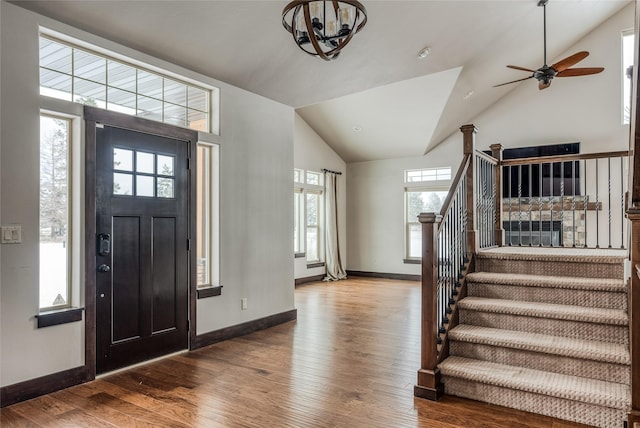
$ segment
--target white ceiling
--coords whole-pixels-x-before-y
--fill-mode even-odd
[[[281,12],[288,1],[182,1],[69,1],[41,0],[14,2],[18,5],[146,53],[294,107],[316,132],[347,162],[422,155],[507,93],[516,85],[492,88],[495,84],[528,76],[523,72],[507,69],[508,63],[536,69],[542,65],[542,9],[536,6],[537,0],[360,1],[367,7],[368,22],[335,61],[326,62],[302,53],[281,25]],[[547,6],[548,62],[553,63],[559,55],[632,0],[551,0]],[[424,60],[417,59],[417,52],[429,45],[433,52]],[[579,66],[598,66],[598,58],[588,57]],[[363,129],[355,133],[353,126]]]

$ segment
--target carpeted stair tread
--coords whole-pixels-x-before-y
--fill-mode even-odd
[[[448,334],[450,340],[523,350],[534,352],[566,356],[576,358],[626,365],[630,365],[630,354],[627,346],[620,344],[588,340],[575,339],[542,334],[507,330],[463,324],[452,329]]]
[[[630,403],[629,389],[627,385],[530,369],[510,366],[456,356],[451,356],[438,365],[442,376],[466,379],[471,381],[539,394],[545,396],[551,396],[588,403],[618,409],[627,409]]]
[[[513,300],[497,299],[470,296],[463,299],[458,302],[458,308],[462,310],[468,310],[531,317],[548,318],[553,319],[616,325],[624,326],[628,325],[628,318],[625,311],[616,309],[594,308],[579,306],[545,303],[530,302]]]
[[[599,250],[595,249],[578,251],[572,248],[552,248],[518,247],[503,247],[494,249],[481,251],[475,257],[488,259],[541,261],[562,262],[591,263],[614,264],[619,264],[623,263],[626,257],[625,250],[621,251],[606,249]]]
[[[546,276],[526,274],[502,273],[480,272],[473,272],[466,276],[467,282],[483,283],[487,284],[541,287],[582,290],[595,291],[626,292],[626,287],[624,281],[616,279],[600,278],[567,277],[561,276]]]

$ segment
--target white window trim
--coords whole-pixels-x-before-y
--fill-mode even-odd
[[[306,260],[308,264],[320,263],[324,263],[324,250],[325,252],[324,233],[325,222],[324,215],[324,174],[321,172],[294,168],[294,171],[299,171],[299,175],[302,182],[294,180],[294,193],[301,193],[301,202],[300,219],[294,219],[299,222],[300,228],[299,240],[300,238],[299,252],[294,254],[305,254],[305,259],[308,253],[307,248],[307,194],[319,194],[318,207],[318,260],[308,259]],[[307,184],[307,173],[317,174],[319,178],[319,185]]]
[[[218,88],[187,77],[163,68],[158,67],[119,53],[75,38],[54,30],[44,27],[39,27],[39,35],[52,40],[69,46],[76,49],[80,49],[89,53],[109,59],[124,63],[137,69],[159,75],[208,92],[209,96],[208,105],[208,129],[200,132],[210,133],[214,135],[219,135],[220,129],[220,89]]]
[[[624,53],[624,41],[626,37],[631,37],[633,44],[635,36],[633,29],[628,29],[621,32],[620,47],[620,63],[622,76],[621,83],[621,124],[624,126],[630,124],[630,117],[628,122],[626,119],[625,108],[627,103],[630,103],[630,98],[633,94],[625,94],[625,87],[627,84],[630,90],[632,86],[631,79],[626,77],[626,71]],[[635,67],[637,66],[633,64],[633,59],[632,57],[631,64]],[[629,104],[630,109],[632,104]]]
[[[220,285],[220,181],[219,177],[220,167],[220,145],[203,141],[198,141],[197,146],[201,146],[209,148],[209,160],[210,170],[208,186],[210,191],[208,197],[208,216],[207,220],[208,244],[208,273],[209,283],[196,285],[198,289],[210,287],[215,287]],[[198,235],[194,239],[199,240]]]
[[[84,237],[85,233],[84,226],[84,147],[82,143],[83,128],[84,122],[80,116],[66,111],[59,111],[67,109],[47,109],[41,108],[39,116],[46,116],[68,120],[69,124],[68,171],[68,223],[67,240],[69,248],[67,254],[67,284],[68,300],[66,305],[41,307],[38,302],[39,312],[53,310],[68,309],[81,306],[81,284],[85,270],[82,261],[85,257]],[[41,279],[39,277],[39,288]]]

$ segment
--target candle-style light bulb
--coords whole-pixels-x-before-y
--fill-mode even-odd
[[[336,21],[332,20],[326,23],[326,30],[325,35],[328,36],[333,36],[337,34],[337,32]]]
[[[352,21],[352,8],[348,6],[344,6],[339,9],[339,14],[341,27],[345,26],[346,25],[350,28]]]
[[[310,4],[310,14],[312,19],[317,18],[321,20],[322,16],[322,8],[323,2],[321,1],[315,1],[311,3]]]

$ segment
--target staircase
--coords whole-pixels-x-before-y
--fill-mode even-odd
[[[630,362],[627,305],[627,287],[623,280],[626,251],[504,247],[480,252],[476,256],[476,272],[467,275],[467,296],[458,302],[459,324],[449,331],[449,357],[439,364],[446,393],[599,427],[622,428],[630,405]]]

